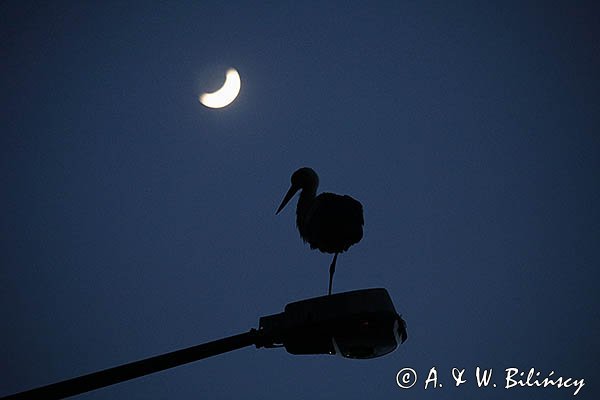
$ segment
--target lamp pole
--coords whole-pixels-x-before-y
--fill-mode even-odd
[[[80,394],[103,387],[129,380],[202,359],[248,346],[257,344],[261,333],[254,328],[248,332],[232,336],[210,342],[129,363],[59,382],[40,387],[1,398],[0,400],[51,399],[60,399]]]

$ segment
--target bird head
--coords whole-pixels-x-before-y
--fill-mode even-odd
[[[276,211],[276,215],[283,209],[295,194],[297,192],[302,189],[309,191],[314,195],[318,186],[319,181],[318,176],[314,170],[307,167],[303,167],[294,172],[291,178],[291,186],[285,196],[282,202]]]

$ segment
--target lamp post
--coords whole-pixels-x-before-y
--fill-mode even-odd
[[[308,299],[288,304],[282,313],[261,317],[258,330],[254,329],[244,333],[133,362],[0,398],[0,400],[19,399],[61,399],[132,379],[251,345],[268,348],[283,347],[291,354],[336,354],[344,357],[364,359],[382,356],[394,350],[398,344],[403,343],[407,337],[405,323],[395,310],[388,293],[384,288],[353,291]]]

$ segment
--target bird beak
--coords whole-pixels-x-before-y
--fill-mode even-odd
[[[286,194],[276,212],[276,215],[281,211],[295,194],[300,188],[293,185],[292,185]]]

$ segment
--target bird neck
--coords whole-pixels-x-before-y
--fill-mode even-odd
[[[305,219],[312,204],[316,196],[316,188],[304,188],[300,193],[296,211],[297,217],[297,226],[302,233],[304,226]]]

